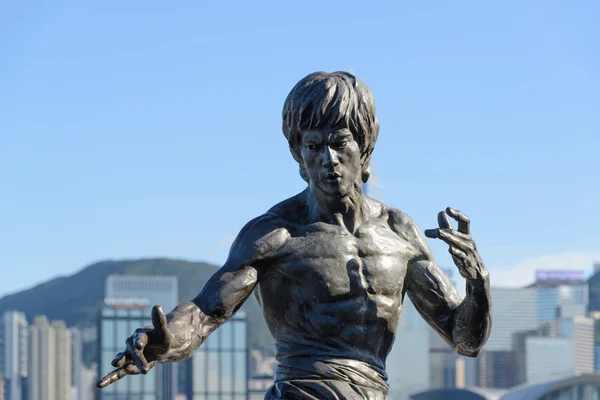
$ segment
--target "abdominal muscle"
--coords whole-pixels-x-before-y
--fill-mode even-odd
[[[288,294],[284,318],[279,318],[275,326],[270,326],[275,338],[276,355],[278,362],[275,380],[282,381],[302,379],[331,380],[340,380],[386,392],[387,388],[387,375],[385,371],[385,360],[391,348],[398,319],[399,301],[392,301],[388,296],[365,294],[329,302],[299,302],[292,293]]]

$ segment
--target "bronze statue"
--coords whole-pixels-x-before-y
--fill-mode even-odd
[[[309,74],[296,85],[286,99],[283,110],[283,130],[294,158],[299,164],[301,177],[309,184],[304,191],[278,204],[246,225],[235,240],[226,263],[208,282],[196,298],[177,307],[166,316],[158,305],[152,311],[153,326],[138,329],[126,340],[126,349],[115,357],[112,364],[116,369],[97,382],[103,388],[127,375],[143,374],[158,363],[182,361],[190,357],[214,330],[231,318],[252,292],[256,294],[275,342],[278,363],[274,382],[264,399],[385,399],[388,393],[385,363],[394,340],[404,296],[408,295],[422,316],[458,354],[473,357],[479,353],[488,338],[491,326],[491,305],[488,273],[471,236],[469,217],[450,207],[438,214],[438,228],[421,232],[413,220],[405,214],[362,194],[361,185],[368,180],[370,159],[379,131],[372,92],[358,79],[347,72]],[[442,239],[447,245],[460,274],[466,279],[466,295],[463,300],[433,259],[425,237]],[[458,222],[457,230],[452,228],[448,216]]]

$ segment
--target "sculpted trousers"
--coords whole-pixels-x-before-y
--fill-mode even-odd
[[[265,395],[264,400],[278,400],[282,399],[299,400],[388,400],[388,397],[378,390],[357,385],[345,381],[329,380],[291,380],[277,382],[272,385]]]

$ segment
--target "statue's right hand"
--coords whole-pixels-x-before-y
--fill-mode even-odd
[[[103,388],[115,382],[128,375],[146,374],[169,350],[171,342],[171,335],[168,329],[167,320],[165,314],[160,306],[154,306],[152,310],[152,327],[148,327],[137,329],[126,341],[126,349],[116,355],[111,364],[116,369],[105,376],[97,383],[97,388]]]

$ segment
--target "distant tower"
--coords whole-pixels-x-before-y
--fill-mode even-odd
[[[150,317],[152,305],[161,305],[166,312],[171,311],[178,303],[178,281],[176,276],[153,276],[109,275],[105,283],[105,307],[99,312],[98,337],[98,358],[99,362],[98,379],[112,370],[111,361],[115,354],[122,350],[122,343],[135,328],[152,325]],[[156,366],[145,375],[140,375],[116,382],[101,391],[96,392],[96,400],[128,398],[134,399],[172,400],[178,395],[178,369],[176,364],[165,363]]]
[[[192,357],[182,362],[185,375],[183,391],[187,399],[248,399],[248,368],[247,319],[245,311],[240,310],[228,321],[212,333]]]
[[[54,321],[50,323],[46,316],[37,316],[30,328],[29,347],[30,351],[28,400],[69,400],[71,392],[71,332],[67,329],[64,321]]]
[[[71,372],[72,380],[71,384],[72,388],[72,400],[84,400],[85,392],[84,394],[82,383],[82,377],[83,365],[82,360],[83,346],[82,331],[76,328],[70,329],[71,335]]]
[[[3,387],[5,400],[21,400],[28,372],[28,355],[27,351],[28,325],[25,314],[14,311],[9,311],[0,316],[0,374],[3,374],[5,380]]]

